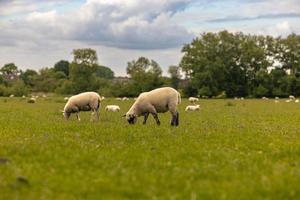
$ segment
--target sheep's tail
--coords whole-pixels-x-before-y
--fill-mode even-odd
[[[178,104],[182,103],[181,102],[181,96],[179,92],[178,93]]]

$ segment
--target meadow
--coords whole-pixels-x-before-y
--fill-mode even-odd
[[[189,104],[185,98],[179,107],[180,115],[180,127],[169,126],[170,113],[160,114],[161,125],[157,126],[151,115],[146,125],[142,125],[142,117],[136,125],[129,125],[122,117],[134,100],[124,102],[108,99],[103,100],[99,122],[90,122],[90,113],[81,113],[81,121],[77,123],[75,115],[68,121],[64,120],[61,111],[65,103],[62,97],[40,98],[33,105],[20,98],[0,98],[0,199],[166,199],[300,199],[300,104],[281,101],[276,104],[271,100],[200,100],[201,112],[184,112],[185,106]],[[118,104],[122,108],[120,113],[106,113],[103,108],[108,104]]]

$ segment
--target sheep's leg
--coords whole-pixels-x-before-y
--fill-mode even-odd
[[[144,119],[143,124],[146,124],[147,118],[148,120],[149,113],[147,113],[144,115]]]
[[[159,124],[160,126],[160,121],[156,112],[155,113],[151,113],[155,120],[158,126]]]
[[[77,119],[79,122],[81,120],[79,116],[79,112],[76,113]]]
[[[179,124],[179,113],[177,111],[176,114],[175,126],[178,126]]]

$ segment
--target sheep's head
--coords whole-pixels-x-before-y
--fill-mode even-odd
[[[126,114],[125,116],[127,121],[128,121],[129,124],[135,124],[137,120],[137,115],[133,114]]]
[[[62,113],[63,113],[64,118],[68,120],[71,114],[71,113],[63,111]]]

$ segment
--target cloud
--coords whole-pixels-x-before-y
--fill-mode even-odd
[[[27,29],[23,35],[24,38],[31,38],[32,34],[36,38],[44,38],[50,40],[72,40],[83,41],[87,43],[130,49],[160,49],[177,47],[191,40],[194,35],[188,32],[184,27],[176,25],[176,23],[171,22],[172,17],[175,13],[180,12],[193,2],[190,0],[146,0],[142,3],[138,0],[105,0],[99,1],[93,0],[89,0],[77,10],[67,13],[59,13],[55,10],[42,11],[33,11],[26,15],[25,19],[11,21],[7,29],[14,30],[12,29],[23,30],[25,26]]]

